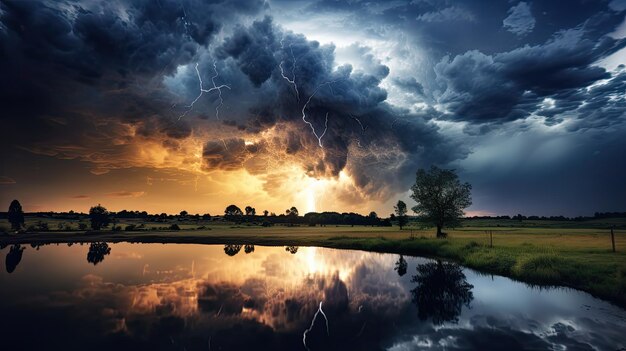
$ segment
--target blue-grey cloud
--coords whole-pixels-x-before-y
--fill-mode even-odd
[[[517,35],[525,35],[531,32],[535,25],[536,21],[531,12],[531,9],[529,4],[525,2],[521,2],[509,9],[509,15],[503,21],[503,27],[507,30]]]

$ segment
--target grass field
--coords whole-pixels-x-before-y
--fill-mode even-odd
[[[456,261],[465,266],[484,272],[506,276],[532,284],[566,286],[583,290],[626,307],[626,229],[615,230],[616,254],[611,251],[610,231],[597,224],[598,228],[559,228],[554,225],[542,227],[521,224],[517,227],[503,226],[486,226],[462,227],[448,231],[449,239],[435,239],[433,228],[427,229],[406,228],[401,231],[396,227],[331,226],[323,227],[290,227],[282,226],[266,227],[195,222],[183,224],[180,231],[155,230],[170,224],[158,223],[146,223],[143,231],[91,232],[57,230],[43,233],[31,233],[0,236],[0,244],[27,243],[39,244],[84,241],[116,241],[175,243],[236,244],[315,246],[383,252],[443,258]],[[493,235],[493,247],[489,247],[489,230]],[[141,224],[131,220],[120,224]],[[54,223],[48,223],[51,229],[56,228]]]

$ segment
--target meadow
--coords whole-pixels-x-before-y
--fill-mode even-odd
[[[426,228],[415,223],[401,230],[397,227],[333,226],[281,226],[263,227],[255,225],[199,220],[170,220],[166,222],[143,222],[137,219],[125,219],[117,223],[122,231],[78,231],[78,220],[69,220],[27,217],[26,226],[35,226],[45,222],[50,230],[46,232],[37,232],[12,235],[0,234],[1,246],[17,243],[38,244],[103,241],[114,242],[126,241],[132,242],[231,244],[249,244],[275,246],[318,246],[332,248],[351,249],[448,259],[484,273],[501,275],[538,286],[563,286],[580,289],[624,307],[626,302],[626,219],[615,219],[591,220],[582,222],[493,220],[466,220],[457,228],[447,230],[448,239],[436,239],[434,228]],[[608,228],[614,226],[619,229],[614,230],[617,252],[612,252],[610,232]],[[176,224],[181,230],[169,230],[171,224]],[[8,227],[7,221],[0,221],[0,227]],[[493,246],[489,245],[491,232]],[[130,225],[132,230],[123,230]]]

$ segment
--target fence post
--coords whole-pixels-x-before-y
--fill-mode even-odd
[[[614,231],[612,227],[611,229],[611,235],[612,247],[612,251],[615,252],[616,252],[615,243],[614,235]]]

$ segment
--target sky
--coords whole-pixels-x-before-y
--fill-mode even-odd
[[[84,211],[99,203],[111,209],[220,214],[231,203],[279,213],[294,205],[301,211],[375,212],[386,217],[400,198],[413,207],[409,191],[418,169],[433,165],[457,170],[461,180],[472,184],[473,205],[467,209],[467,215],[591,215],[597,211],[626,211],[626,0],[517,1],[513,0],[312,1],[94,0],[0,0],[0,204],[19,199],[26,211]]]

